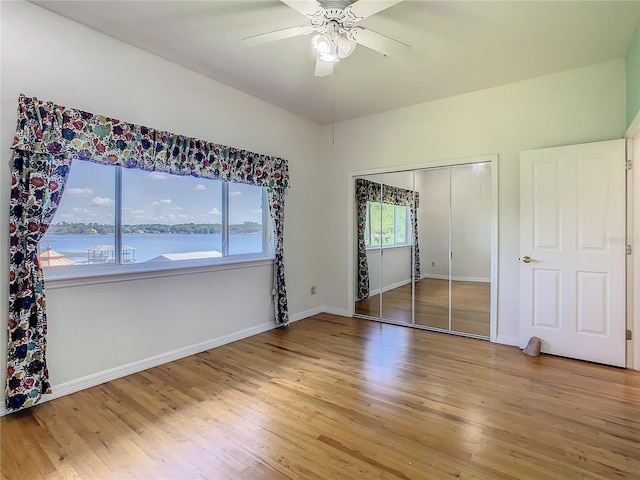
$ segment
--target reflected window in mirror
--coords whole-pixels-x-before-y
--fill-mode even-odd
[[[367,202],[367,216],[365,228],[365,243],[366,247],[372,247],[402,245],[407,245],[410,237],[409,232],[410,225],[408,220],[409,216],[408,211],[409,207],[400,205],[394,205],[386,203],[374,202]]]

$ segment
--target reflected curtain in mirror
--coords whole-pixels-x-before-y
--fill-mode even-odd
[[[413,272],[414,278],[420,278],[420,258],[418,241],[417,212],[419,205],[419,194],[415,191],[383,184],[360,178],[356,180],[355,194],[357,213],[357,273],[358,281],[357,296],[358,300],[363,300],[369,297],[370,286],[368,260],[367,260],[365,235],[367,218],[367,202],[376,202],[409,207],[412,227],[413,261]]]

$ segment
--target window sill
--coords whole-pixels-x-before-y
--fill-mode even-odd
[[[179,261],[159,268],[157,264],[153,266],[145,264],[95,267],[45,268],[44,275],[47,290],[71,287],[123,282],[185,275],[189,275],[228,270],[273,265],[273,257],[246,255],[241,258],[225,259],[218,260],[214,263],[195,260],[191,261]],[[82,272],[77,270],[82,268]]]
[[[399,244],[395,245],[386,245],[381,248],[378,246],[370,246],[366,247],[366,251],[369,252],[376,252],[382,250],[389,250],[405,248],[411,248],[413,244]]]

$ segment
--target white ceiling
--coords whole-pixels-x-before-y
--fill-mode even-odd
[[[398,40],[413,47],[407,59],[385,57],[360,45],[349,58],[337,63],[333,77],[314,77],[315,58],[310,48],[310,36],[295,37],[253,47],[244,44],[242,38],[306,23],[306,17],[277,0],[249,1],[31,1],[40,6],[319,123],[324,124],[530,78],[626,56],[640,17],[640,1],[427,1],[407,0],[363,20],[359,25]]]

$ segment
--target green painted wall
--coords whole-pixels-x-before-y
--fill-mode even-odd
[[[640,110],[640,24],[639,24],[634,35],[626,60],[626,89],[627,97],[626,114],[627,126],[628,128]]]

